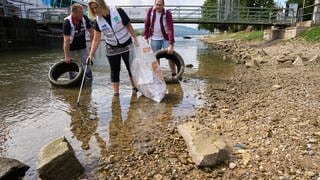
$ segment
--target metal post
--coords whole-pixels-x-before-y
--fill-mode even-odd
[[[269,11],[269,23],[271,23],[271,21],[272,11]]]

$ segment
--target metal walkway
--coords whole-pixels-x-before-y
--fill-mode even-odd
[[[295,14],[292,9],[278,8],[266,8],[244,7],[228,9],[225,9],[225,7],[219,7],[213,6],[209,7],[197,6],[166,6],[167,9],[170,9],[173,15],[173,19],[175,23],[202,24],[223,24],[264,25],[290,25],[296,22],[296,18]],[[69,14],[68,9],[64,8],[35,8],[27,10],[27,17],[36,20],[40,23],[62,23],[64,18]],[[144,23],[147,10],[152,6],[121,6],[127,13],[131,19],[133,23]]]

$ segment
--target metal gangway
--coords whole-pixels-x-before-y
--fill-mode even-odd
[[[261,25],[289,25],[296,22],[296,17],[293,9],[286,8],[282,8],[244,7],[233,7],[229,9],[224,6],[166,6],[166,8],[171,10],[173,17],[174,23],[199,24],[228,24]],[[143,23],[145,19],[147,9],[152,6],[121,6],[128,14],[134,17],[130,19],[135,23]],[[142,16],[137,15],[140,12],[144,12]]]
[[[184,6],[176,5],[177,6],[170,5],[165,7],[171,10],[173,17],[174,23],[201,24],[223,24],[256,25],[290,25],[297,22],[297,18],[296,13],[293,9],[285,8],[242,7],[234,7],[231,9],[227,9],[223,6],[194,6],[182,5]],[[31,8],[26,11],[26,18],[35,19],[39,23],[62,23],[64,18],[70,13],[69,8],[42,8]],[[153,5],[140,5],[138,6],[121,6],[127,13],[131,19],[132,23],[144,23],[146,17],[147,11]]]

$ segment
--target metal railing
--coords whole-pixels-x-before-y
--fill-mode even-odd
[[[225,7],[209,6],[166,6],[166,8],[171,10],[173,16],[173,20],[178,23],[199,23],[232,24],[290,24],[296,22],[296,16],[288,16],[286,12],[293,12],[293,9],[285,8],[268,8],[246,7],[234,7],[231,9],[225,9]],[[139,6],[120,6],[124,8],[145,9],[153,6],[146,6],[143,5]],[[139,23],[144,22],[145,17],[141,17],[137,18],[132,18],[132,21]]]
[[[33,9],[28,9],[27,12],[27,18],[36,20],[39,23],[62,23],[65,17],[68,16],[70,9],[68,8],[35,8]]]
[[[3,16],[11,17],[24,18],[25,18],[26,7],[23,5],[16,5],[8,4],[4,4],[2,5],[3,11]]]
[[[265,25],[272,25],[276,24],[283,25],[289,25],[296,22],[297,16],[293,14],[293,9],[285,8],[268,8],[246,7],[234,7],[230,9],[226,9],[225,7],[213,6],[166,6],[166,8],[171,10],[173,17],[174,22],[179,23],[194,23],[198,24],[200,23],[223,24],[232,24]],[[64,18],[70,13],[68,8],[33,8],[27,10],[25,14],[26,18],[34,19],[41,23],[62,23]],[[130,16],[132,22],[139,23],[143,23],[145,19],[146,12],[148,8],[153,7],[150,5],[140,5],[138,6],[120,6],[123,8],[129,10],[136,10],[141,13],[141,16],[139,17]],[[291,16],[288,14],[292,14]]]
[[[315,17],[313,16],[319,16],[320,14],[320,3],[316,3],[318,4],[315,4],[303,7],[304,8],[299,8],[297,18],[298,16],[298,21],[300,22],[305,21],[314,20]]]

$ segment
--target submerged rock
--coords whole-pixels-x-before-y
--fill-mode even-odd
[[[197,123],[193,122],[189,122],[178,126],[178,131],[184,139],[186,143],[188,148],[189,154],[192,158],[193,162],[198,166],[211,167],[217,166],[229,158],[229,150],[226,143],[214,133],[212,129],[203,126]]]
[[[43,147],[42,148],[39,155],[39,159],[37,165],[37,170],[41,179],[55,179],[59,176],[59,179],[75,179],[83,173],[84,169],[76,157],[73,149],[64,136],[51,142]]]
[[[26,172],[30,167],[22,163],[15,159],[6,158],[0,157],[0,179],[3,180],[9,180],[22,179]]]

